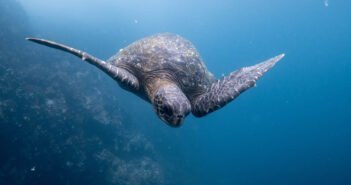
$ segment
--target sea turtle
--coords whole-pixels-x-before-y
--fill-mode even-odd
[[[153,105],[154,110],[160,119],[172,127],[179,127],[183,122],[185,117],[191,112],[197,117],[201,117],[219,109],[234,99],[247,89],[255,85],[256,81],[267,71],[275,65],[285,54],[282,54],[263,62],[250,67],[245,67],[231,73],[218,80],[208,71],[203,61],[198,52],[192,43],[177,34],[165,33],[160,33],[139,40],[120,50],[117,54],[113,56],[106,62],[90,55],[85,52],[60,44],[47,40],[35,38],[25,38],[28,40],[50,47],[65,51],[77,56],[102,70],[115,80],[124,89],[137,95]]]

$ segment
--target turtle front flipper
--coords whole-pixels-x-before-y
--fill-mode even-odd
[[[255,85],[257,80],[266,72],[275,65],[278,61],[284,57],[284,53],[268,60],[255,65],[249,67],[245,67],[233,72],[212,84],[210,90],[196,98],[193,102],[192,112],[195,116],[199,117],[204,116],[212,112],[221,108],[231,101],[233,100],[246,90]]]
[[[131,91],[139,89],[139,84],[138,80],[135,76],[124,69],[111,65],[111,64],[97,58],[87,53],[67,46],[50,41],[42,39],[34,38],[27,38],[25,39],[39,44],[40,44],[53,48],[61,50],[72,54],[93,65],[97,67],[103,71],[119,83],[119,85],[126,89]]]

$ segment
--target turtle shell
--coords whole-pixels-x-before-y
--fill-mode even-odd
[[[176,81],[185,94],[197,91],[206,91],[216,78],[208,71],[199,53],[191,42],[178,35],[169,33],[162,33],[150,36],[137,41],[122,49],[115,55],[110,58],[109,62],[114,65],[126,69],[134,74],[141,81],[146,75],[151,74],[164,73],[165,72],[172,76],[172,80]]]

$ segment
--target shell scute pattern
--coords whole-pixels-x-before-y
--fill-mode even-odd
[[[127,69],[137,76],[141,73],[140,79],[149,73],[157,73],[157,71],[165,71],[170,74],[173,78],[180,86],[185,93],[189,93],[200,90],[205,91],[209,88],[210,84],[215,81],[214,76],[208,71],[201,58],[201,57],[192,43],[178,35],[169,33],[161,33],[163,34],[158,34],[136,41],[125,48],[109,59],[109,62],[116,66]]]

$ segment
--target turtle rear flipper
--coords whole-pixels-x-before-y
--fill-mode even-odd
[[[55,42],[42,39],[34,38],[27,38],[25,39],[39,44],[40,44],[53,48],[61,50],[72,54],[93,65],[97,67],[103,71],[115,80],[124,88],[131,90],[137,90],[139,87],[139,83],[137,79],[134,75],[123,69],[112,65],[111,64],[97,58],[85,52],[66,46]]]
[[[212,84],[210,90],[196,98],[193,103],[192,112],[195,116],[199,117],[204,116],[212,112],[221,108],[231,101],[233,100],[246,90],[255,85],[257,80],[266,72],[275,65],[278,61],[284,57],[284,54],[282,54],[260,63],[253,66],[243,68],[233,72]]]

